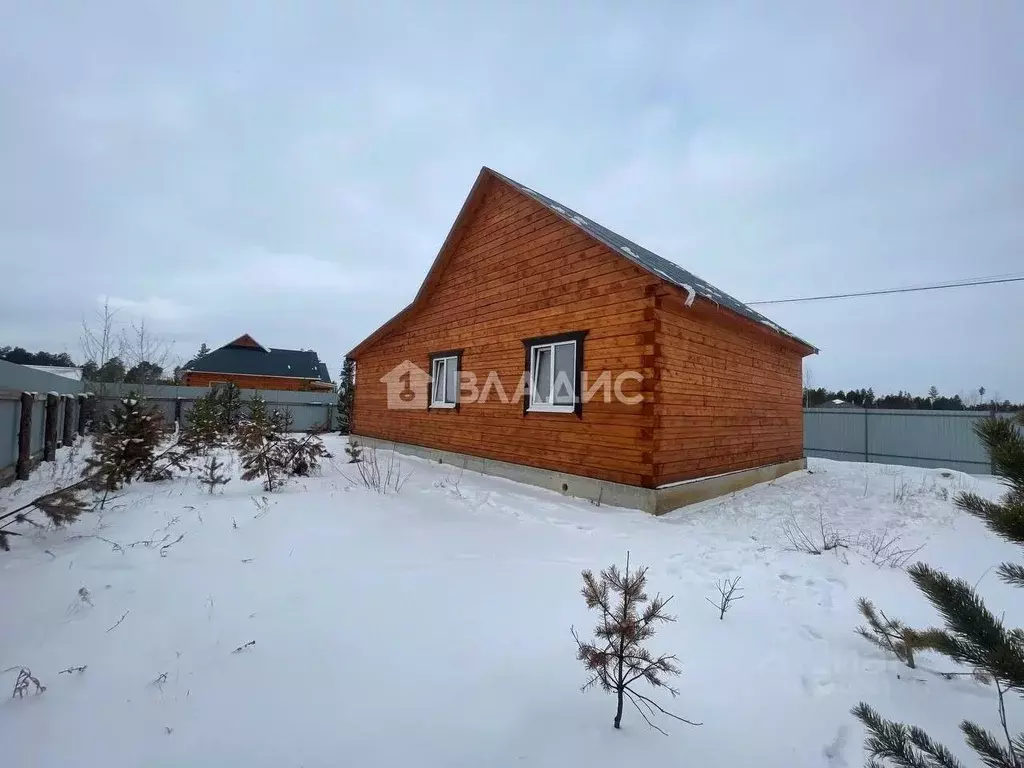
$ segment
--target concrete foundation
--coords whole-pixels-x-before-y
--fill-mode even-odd
[[[790,472],[806,469],[806,459],[802,459],[673,484],[655,489],[651,489],[605,481],[577,475],[478,457],[449,451],[351,434],[352,439],[369,448],[392,449],[399,453],[415,456],[439,463],[549,489],[573,497],[587,499],[603,505],[631,508],[658,515],[687,505],[724,495],[763,482],[770,481]]]

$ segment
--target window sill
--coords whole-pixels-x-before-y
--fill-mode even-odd
[[[432,402],[429,407],[432,409],[455,409],[457,405],[456,403],[444,403]]]
[[[562,413],[571,414],[575,412],[575,405],[530,405],[527,409],[528,413],[534,412],[541,413]]]

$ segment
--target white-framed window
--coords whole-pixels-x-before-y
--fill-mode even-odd
[[[455,354],[442,353],[431,357],[431,408],[455,408],[458,404],[459,382],[459,364],[460,356]]]
[[[524,340],[528,350],[529,377],[530,386],[528,411],[564,413],[580,412],[580,405],[578,401],[583,338],[585,332],[559,336]]]

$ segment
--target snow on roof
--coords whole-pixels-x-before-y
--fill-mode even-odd
[[[82,367],[52,366],[29,364],[25,364],[24,367],[57,375],[69,379],[78,381],[82,380]]]
[[[700,296],[756,322],[783,336],[788,337],[813,348],[809,343],[769,320],[751,307],[723,292],[676,264],[650,251],[538,192],[488,168],[495,176],[578,227],[597,240],[649,272],[686,291],[688,295],[687,306],[691,305],[695,296]]]

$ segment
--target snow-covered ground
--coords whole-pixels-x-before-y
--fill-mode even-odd
[[[862,699],[889,717],[918,724],[966,757],[957,725],[965,716],[997,728],[996,692],[972,680],[939,676],[950,664],[927,654],[912,671],[854,634],[860,595],[916,627],[937,623],[934,612],[899,569],[875,566],[858,546],[816,556],[787,550],[783,531],[793,522],[816,533],[820,516],[852,539],[887,530],[929,562],[974,582],[997,610],[1016,606],[1020,594],[998,582],[989,567],[1018,553],[953,506],[952,495],[965,488],[995,497],[1000,489],[994,480],[932,470],[811,460],[811,470],[659,518],[561,497],[557,494],[403,456],[402,467],[413,474],[399,495],[380,496],[351,482],[341,438],[329,437],[334,463],[274,495],[236,479],[212,497],[192,479],[133,486],[100,516],[88,515],[71,528],[13,539],[13,551],[0,554],[0,670],[26,665],[48,689],[42,694],[0,701],[0,738],[4,766],[125,766],[618,766],[861,766],[862,729],[848,711]],[[678,622],[664,627],[649,644],[653,651],[677,653],[682,665],[679,699],[651,695],[701,728],[662,718],[663,737],[627,707],[621,732],[613,729],[614,700],[600,691],[579,692],[586,673],[576,658],[570,625],[589,632],[596,620],[580,598],[580,570],[622,563],[628,549],[633,564],[648,564],[650,590],[670,594]],[[73,472],[64,450],[57,464],[39,468],[31,481],[0,490],[0,507],[10,507]],[[743,597],[722,620],[708,602],[719,579],[740,576]],[[3,691],[12,690],[16,669],[0,675]],[[1010,721],[1019,728],[1023,718],[1015,699]]]

